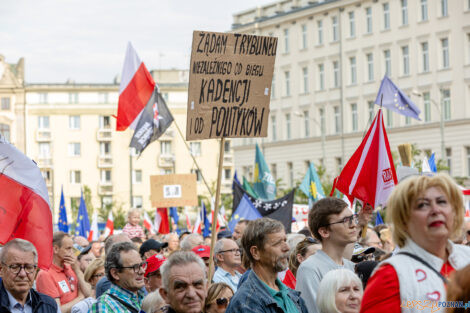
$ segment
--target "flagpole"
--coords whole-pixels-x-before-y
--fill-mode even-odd
[[[218,217],[219,209],[219,203],[221,184],[222,168],[223,164],[224,150],[225,137],[222,137],[220,143],[219,161],[218,168],[217,184],[216,191],[213,218],[214,221]],[[216,239],[216,228],[217,222],[212,222],[211,244],[210,253],[208,279],[210,285],[214,271],[214,250]]]
[[[213,197],[213,195],[205,178],[194,156],[191,152],[190,148],[178,125],[176,121],[176,119],[174,119],[174,123],[188,151],[193,160],[193,161],[199,172],[200,173],[204,183],[211,197]]]

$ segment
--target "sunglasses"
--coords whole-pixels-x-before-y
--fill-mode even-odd
[[[216,300],[216,304],[220,307],[227,307],[230,300],[231,299],[225,298],[217,298]]]

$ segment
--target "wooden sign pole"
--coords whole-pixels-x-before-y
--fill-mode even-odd
[[[220,143],[219,161],[218,168],[217,185],[216,190],[214,210],[212,217],[211,243],[210,252],[209,270],[208,277],[208,282],[209,286],[210,286],[214,272],[214,249],[217,237],[216,236],[216,229],[217,221],[219,210],[219,205],[221,186],[222,171],[224,155],[224,149],[225,139],[226,138],[222,137]]]

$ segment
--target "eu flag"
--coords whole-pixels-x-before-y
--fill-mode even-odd
[[[173,222],[176,226],[176,232],[179,234],[180,231],[178,227],[179,218],[178,214],[177,209],[176,207],[170,207],[169,215],[173,220]]]
[[[379,89],[375,103],[403,115],[415,118],[415,119],[420,120],[419,115],[421,111],[409,98],[406,94],[401,91],[390,79],[388,76],[384,76]]]
[[[91,228],[88,215],[87,210],[83,196],[83,192],[82,191],[79,208],[76,225],[75,231],[75,235],[86,237],[87,239]]]
[[[203,218],[204,227],[203,232],[203,237],[205,238],[210,236],[211,232],[210,227],[211,229],[211,224],[207,216],[207,213],[206,208],[204,202],[202,202]]]
[[[235,211],[232,215],[232,218],[228,224],[229,229],[233,232],[236,225],[240,220],[254,220],[260,218],[262,218],[262,216],[253,204],[246,194],[244,194]]]
[[[59,211],[58,227],[59,231],[64,231],[62,232],[68,233],[69,229],[68,225],[67,216],[64,197],[63,188],[61,190],[61,195]]]
[[[257,144],[256,145],[255,165],[254,176],[254,185],[253,183],[254,190],[261,200],[274,200],[276,195],[276,185],[272,175],[262,153]]]

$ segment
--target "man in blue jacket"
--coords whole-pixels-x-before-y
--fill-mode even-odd
[[[266,313],[282,312],[289,313],[307,313],[307,309],[304,302],[300,297],[300,293],[285,286],[277,277],[277,273],[283,271],[288,267],[289,247],[286,241],[286,236],[283,224],[279,221],[268,218],[263,218],[250,221],[244,232],[242,239],[242,246],[251,263],[252,270],[248,275],[248,277],[232,298],[226,312],[231,313],[237,312]]]

